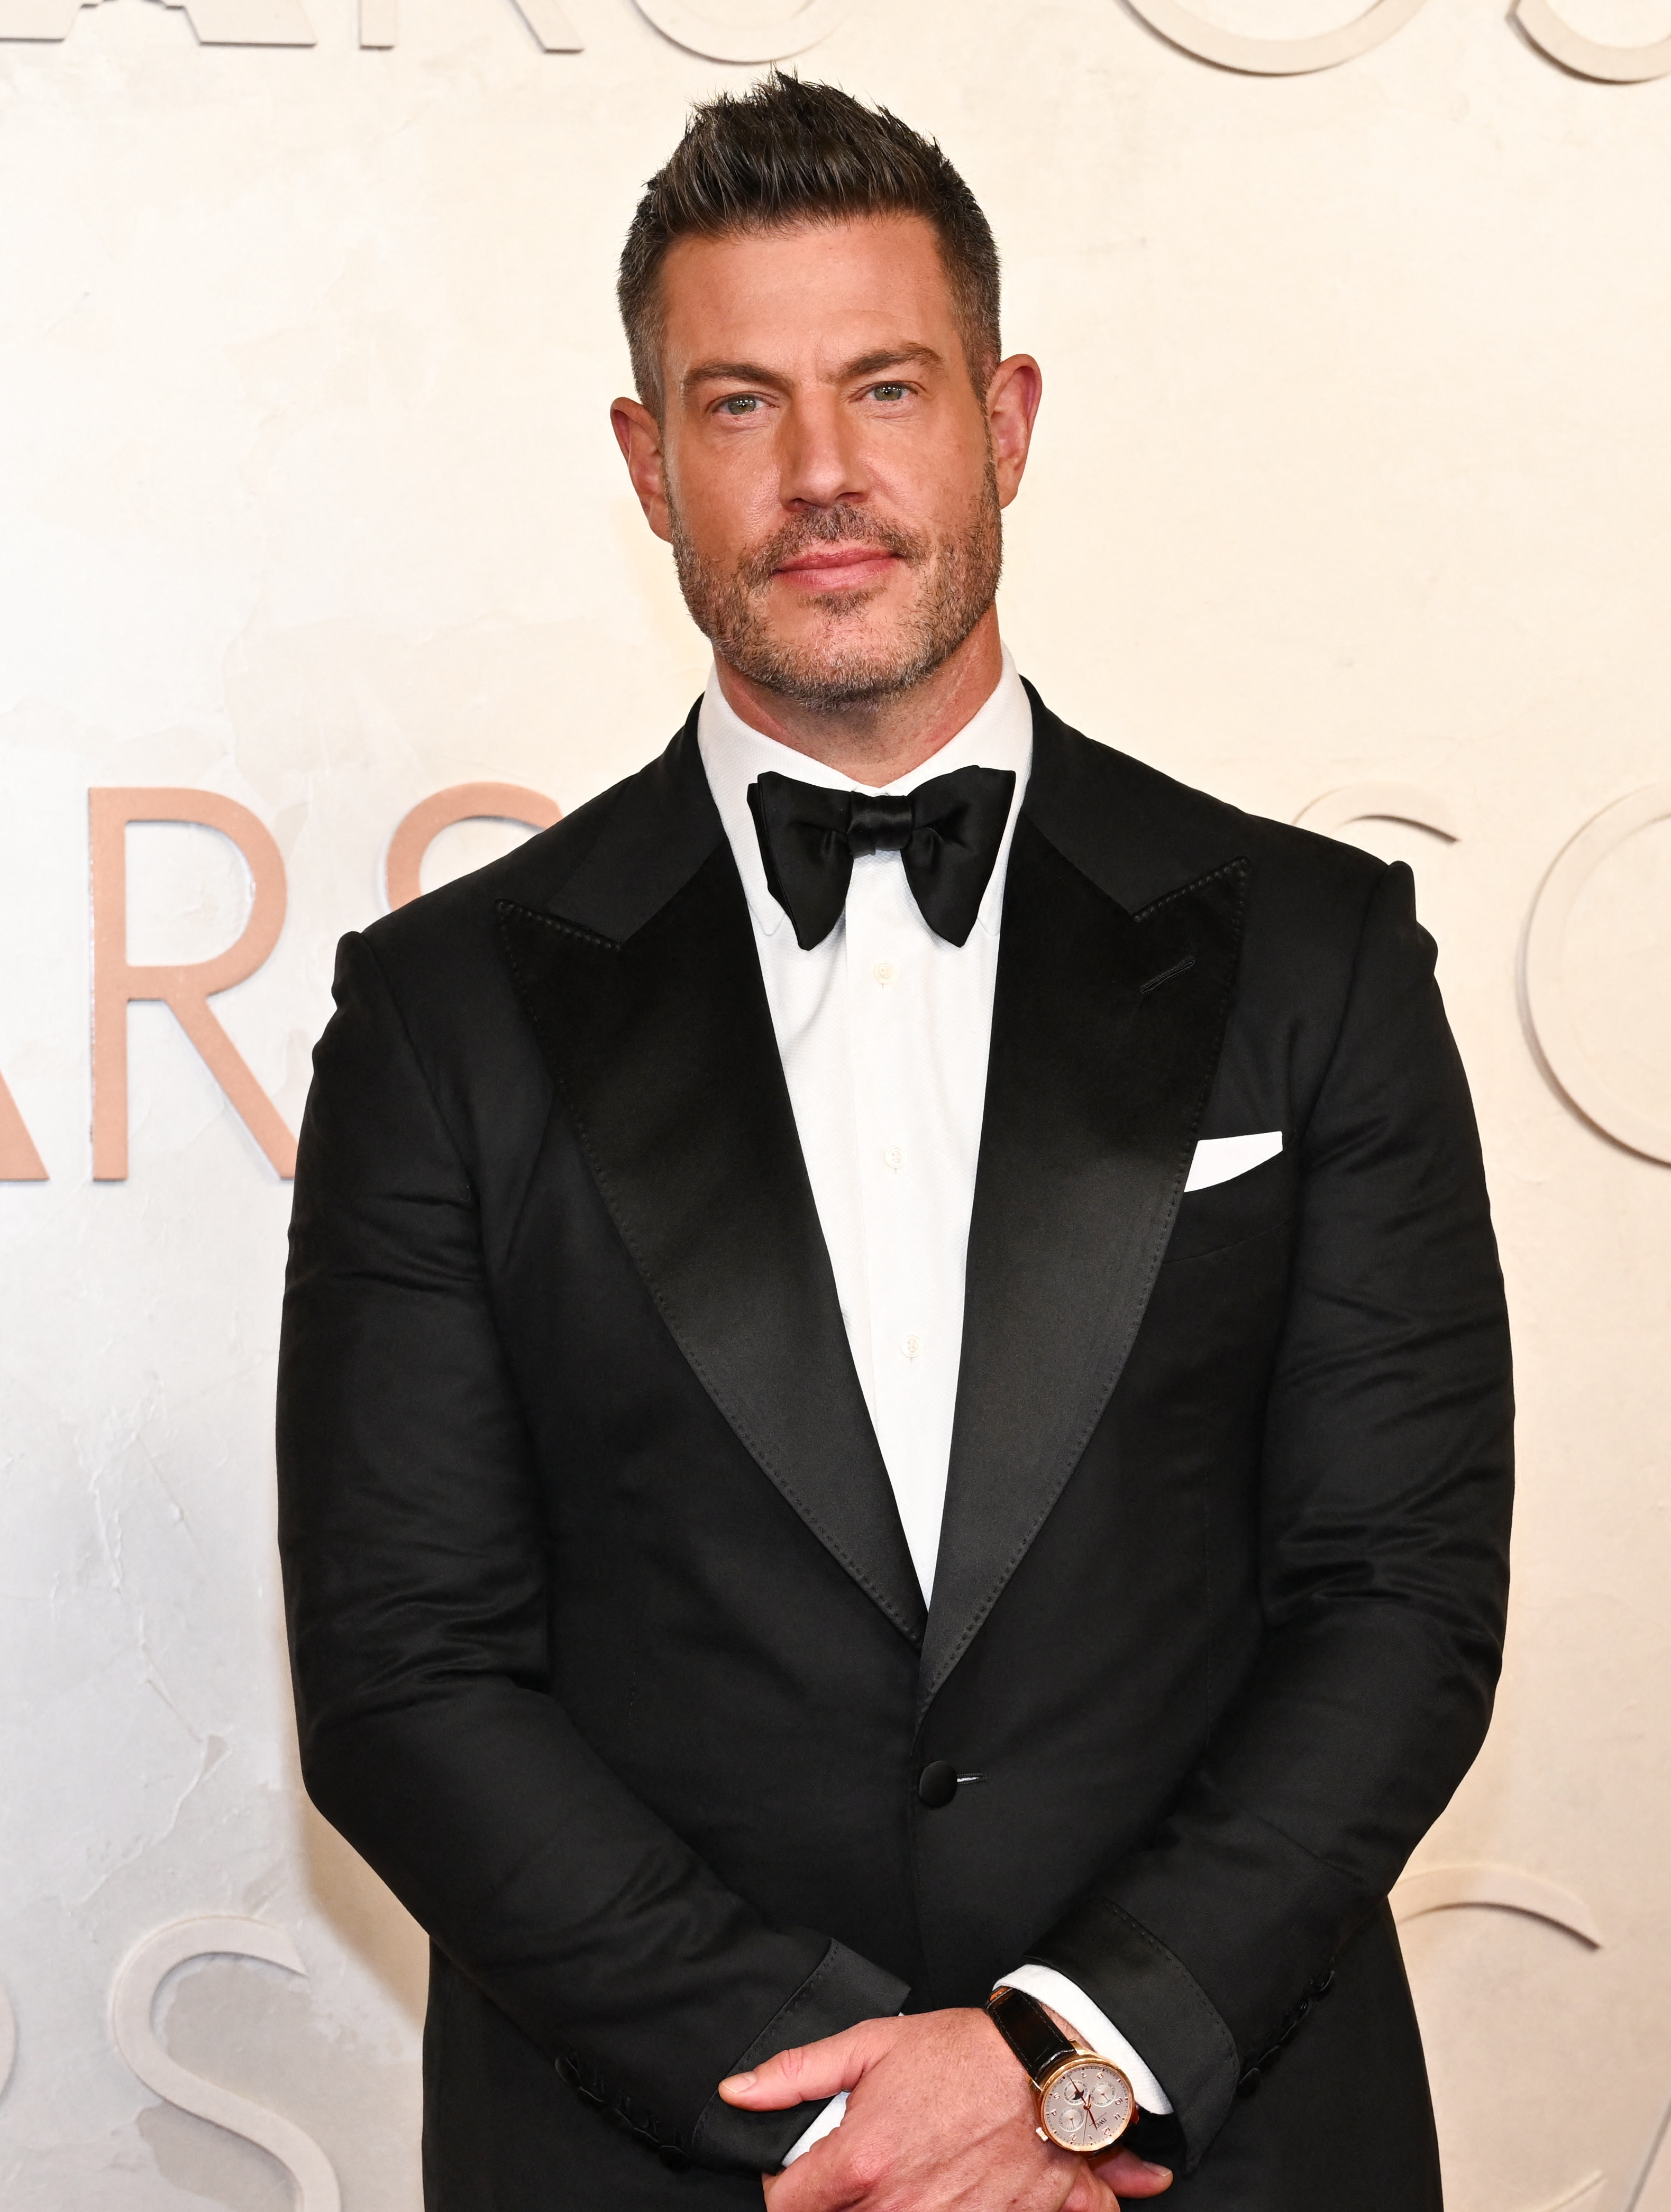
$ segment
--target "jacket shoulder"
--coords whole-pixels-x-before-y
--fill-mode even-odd
[[[1059,851],[1109,895],[1134,914],[1184,885],[1239,860],[1248,866],[1250,904],[1309,914],[1315,923],[1357,920],[1387,872],[1387,864],[1360,848],[1242,810],[1072,729],[1046,709],[1035,696],[1034,764],[1024,809]]]
[[[428,1089],[473,1175],[498,1184],[531,1158],[548,1109],[551,1080],[501,942],[500,910],[506,903],[561,915],[619,942],[651,917],[697,869],[723,832],[694,743],[694,715],[662,756],[503,858],[405,906],[343,940],[338,963],[338,1023],[371,995],[386,994]]]
[[[662,754],[503,857],[380,919],[363,935],[390,980],[422,977],[451,989],[460,986],[460,963],[467,969],[490,951],[497,963],[497,915],[505,902],[562,916],[621,942],[656,913],[702,863],[723,830],[708,791],[695,740],[696,711]]]

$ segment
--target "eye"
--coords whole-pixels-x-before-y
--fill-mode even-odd
[[[719,411],[734,419],[744,419],[759,410],[761,404],[759,395],[741,393],[729,396],[719,403]]]
[[[909,388],[906,384],[899,382],[888,382],[871,387],[872,396],[885,403],[895,403],[909,396]]]

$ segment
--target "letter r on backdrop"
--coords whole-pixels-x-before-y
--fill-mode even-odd
[[[196,789],[104,787],[89,791],[93,939],[93,1173],[95,1180],[124,1180],[128,1174],[128,1005],[136,999],[164,1000],[279,1176],[289,1179],[295,1172],[296,1140],[209,1006],[210,996],[253,975],[271,955],[282,931],[287,900],[284,860],[269,830],[247,807],[220,794]],[[253,895],[248,921],[234,945],[210,959],[191,963],[136,966],[127,961],[126,829],[131,822],[181,822],[216,830],[236,847],[250,872]]]

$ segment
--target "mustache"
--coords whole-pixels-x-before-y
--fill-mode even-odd
[[[741,563],[737,575],[745,586],[764,588],[781,565],[816,547],[844,543],[866,544],[913,565],[926,562],[931,550],[928,538],[851,507],[838,506],[814,511],[792,519]]]

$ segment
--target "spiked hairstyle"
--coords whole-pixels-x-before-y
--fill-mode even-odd
[[[936,143],[919,135],[885,109],[871,108],[836,88],[775,71],[743,95],[722,95],[697,107],[672,157],[649,182],[629,230],[620,264],[618,295],[639,398],[660,418],[663,406],[660,356],[664,323],[659,277],[667,253],[679,239],[771,230],[881,215],[914,215],[932,225],[952,290],[970,374],[982,387],[999,358],[999,262],[991,228],[971,191]]]

